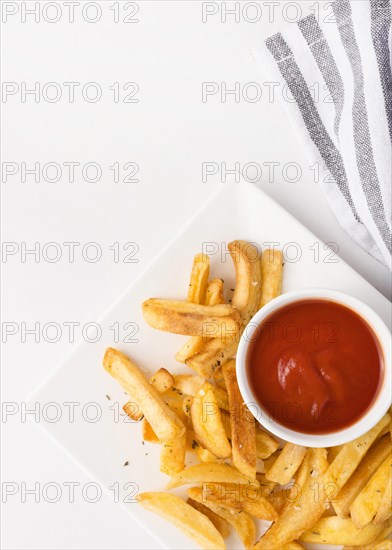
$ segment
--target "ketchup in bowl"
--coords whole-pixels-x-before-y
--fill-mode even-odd
[[[273,420],[293,430],[310,434],[323,434],[335,432],[352,425],[366,413],[379,391],[383,373],[383,354],[376,335],[366,321],[353,310],[339,303],[322,299],[305,299],[284,306],[269,315],[257,329],[247,352],[246,367],[251,391],[261,406]]]

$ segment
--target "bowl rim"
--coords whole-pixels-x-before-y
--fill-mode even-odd
[[[374,310],[361,300],[343,292],[332,289],[315,287],[287,292],[270,301],[255,314],[246,326],[241,336],[236,357],[236,369],[238,385],[244,401],[251,413],[261,425],[276,436],[286,441],[300,445],[315,447],[329,447],[343,444],[353,440],[367,432],[385,415],[391,404],[392,383],[391,348],[391,335],[390,331],[385,323]],[[374,400],[365,413],[355,422],[349,426],[340,430],[324,434],[311,434],[293,430],[279,423],[264,410],[257,401],[252,392],[247,378],[246,357],[251,337],[262,322],[272,313],[292,303],[307,299],[324,299],[341,304],[355,311],[369,326],[373,330],[381,348],[384,360],[384,370],[382,383]]]

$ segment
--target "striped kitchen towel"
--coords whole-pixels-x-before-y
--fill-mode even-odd
[[[341,224],[354,240],[374,257],[391,268],[391,196],[392,84],[390,46],[391,12],[390,0],[335,0],[332,5],[333,17],[321,19],[312,14],[268,38],[254,53],[273,82],[281,84],[276,89],[286,90],[281,94],[285,106],[312,164],[316,162],[326,170],[327,176],[320,179],[320,184],[333,211]]]

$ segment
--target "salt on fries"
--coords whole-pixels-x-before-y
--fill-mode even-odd
[[[392,550],[388,537],[392,529],[391,488],[391,418],[388,413],[368,432],[352,442],[328,449],[306,448],[289,443],[280,444],[274,437],[256,425],[241,397],[236,377],[234,356],[243,330],[256,311],[281,293],[283,268],[282,253],[277,250],[265,250],[260,258],[257,246],[237,239],[228,245],[236,275],[236,283],[230,306],[223,299],[223,280],[209,279],[210,261],[205,254],[194,256],[187,298],[183,301],[151,299],[143,303],[143,313],[147,322],[155,328],[191,337],[176,354],[176,359],[192,369],[193,373],[173,374],[162,367],[148,380],[132,360],[119,351],[109,348],[104,356],[104,367],[122,386],[130,397],[123,410],[134,420],[142,420],[143,440],[161,445],[160,469],[171,478],[164,492],[140,493],[137,498],[141,505],[170,521],[203,548],[225,549],[225,540],[233,527],[245,547],[257,550],[302,550],[302,543],[344,544],[346,550]],[[273,522],[256,543],[255,519]],[[188,501],[166,491],[190,484]],[[198,464],[187,464],[188,452],[199,460]]]

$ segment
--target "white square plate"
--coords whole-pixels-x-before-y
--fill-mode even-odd
[[[193,542],[164,520],[141,508],[132,498],[139,491],[163,490],[169,478],[159,472],[159,449],[157,445],[142,444],[141,425],[127,422],[121,408],[127,399],[118,384],[102,369],[102,357],[107,346],[116,347],[128,354],[147,372],[152,372],[163,366],[176,372],[184,372],[186,367],[175,362],[174,354],[187,338],[156,331],[147,326],[141,315],[141,302],[150,297],[185,298],[193,255],[203,250],[211,251],[212,276],[222,277],[228,290],[234,287],[234,270],[225,245],[233,239],[242,239],[255,242],[264,247],[273,242],[284,249],[285,257],[284,291],[308,287],[324,287],[337,289],[358,297],[370,306],[388,323],[389,319],[389,301],[274,201],[251,184],[243,182],[223,186],[190,221],[154,262],[117,301],[101,320],[102,336],[97,343],[81,342],[37,392],[32,400],[43,405],[55,402],[61,407],[62,417],[55,422],[48,421],[56,414],[49,407],[42,423],[61,445],[108,491],[112,498],[117,498],[129,514],[142,525],[157,540],[157,547],[176,549],[196,548]],[[228,548],[241,548],[234,534],[228,541]],[[70,406],[65,403],[74,403],[74,420],[69,415]],[[177,493],[185,495],[185,489],[180,489]],[[119,338],[114,335],[118,326]]]

